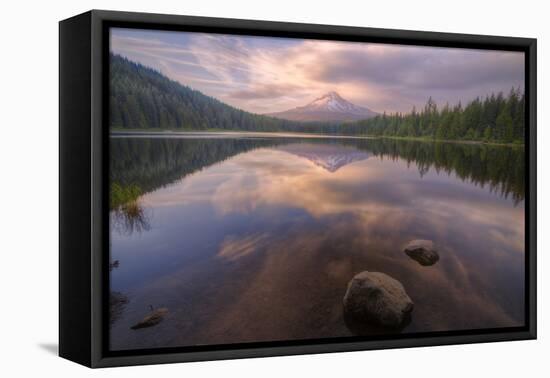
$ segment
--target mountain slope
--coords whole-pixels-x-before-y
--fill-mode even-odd
[[[357,106],[341,97],[338,93],[331,91],[316,99],[307,105],[284,111],[267,114],[273,117],[295,121],[302,121],[341,122],[361,120],[374,117],[379,114],[365,107]]]
[[[215,99],[167,78],[158,71],[133,62],[121,56],[110,54],[110,126],[114,128],[137,129],[152,129],[157,128],[191,130],[224,129],[229,130],[273,131],[291,131],[295,129],[296,123],[250,113],[234,108]]]

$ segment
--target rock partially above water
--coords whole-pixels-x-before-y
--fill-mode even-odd
[[[135,330],[137,329],[150,327],[156,325],[162,321],[164,317],[168,312],[168,308],[160,308],[156,310],[155,310],[150,314],[145,317],[139,322],[130,328]]]
[[[413,303],[400,282],[383,273],[363,271],[352,278],[348,285],[347,291],[343,300],[345,315],[352,318],[356,321],[371,323],[385,327],[392,328],[398,328],[404,325],[410,318],[410,314],[413,309]]]
[[[432,241],[428,240],[413,240],[407,244],[404,250],[405,253],[420,264],[424,266],[429,266],[435,264],[439,260],[439,256],[436,250]]]

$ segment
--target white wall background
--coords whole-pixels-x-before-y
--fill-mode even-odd
[[[550,163],[548,116],[548,100],[550,52],[550,28],[545,1],[465,0],[458,1],[428,0],[375,1],[221,0],[170,1],[166,0],[86,0],[69,2],[23,1],[3,2],[1,27],[0,114],[2,132],[0,138],[0,163],[2,178],[0,189],[1,258],[0,265],[0,373],[3,377],[34,376],[79,377],[192,377],[196,376],[253,377],[278,377],[311,376],[319,377],[382,376],[464,377],[468,376],[495,377],[550,376],[550,336],[548,295],[550,268],[546,254],[550,245],[548,224],[550,178],[545,165]],[[58,159],[58,21],[92,8],[302,22],[405,29],[534,37],[538,38],[539,170],[538,174],[539,212],[539,341],[530,341],[287,357],[95,370],[86,369],[56,356],[57,335]]]

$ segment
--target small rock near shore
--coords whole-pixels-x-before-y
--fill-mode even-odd
[[[168,308],[160,308],[155,310],[150,314],[145,317],[139,322],[131,327],[131,329],[135,330],[137,329],[150,327],[156,325],[162,321],[164,317],[168,312]]]
[[[430,240],[414,240],[405,245],[404,251],[408,256],[416,261],[420,264],[424,266],[429,266],[435,264],[439,259],[439,255],[437,251],[434,246],[434,243]]]
[[[345,314],[357,321],[365,322],[389,328],[398,328],[404,325],[410,319],[410,315],[413,309],[413,302],[407,294],[402,284],[393,278],[381,272],[375,272],[363,271],[352,278],[348,285],[347,291],[343,301]]]

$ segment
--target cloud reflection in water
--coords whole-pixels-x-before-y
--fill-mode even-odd
[[[351,334],[342,318],[341,303],[348,280],[362,270],[381,271],[401,281],[415,304],[412,321],[402,332],[417,332],[517,326],[523,324],[524,230],[523,202],[516,203],[489,190],[458,179],[455,175],[428,169],[421,177],[417,169],[401,159],[385,159],[372,155],[364,159],[351,158],[336,169],[328,169],[318,161],[328,149],[341,160],[348,152],[359,156],[354,149],[302,144],[298,146],[264,147],[241,154],[143,196],[142,203],[155,213],[150,232],[119,237],[113,241],[113,257],[125,261],[124,268],[113,277],[114,289],[133,293],[125,315],[127,322],[138,317],[140,307],[151,301],[173,309],[173,316],[144,338],[128,332],[122,318],[112,329],[115,348],[187,345],[346,336]],[[420,266],[403,252],[403,246],[412,239],[431,239],[439,246],[440,262],[430,267]],[[155,248],[154,256],[146,252]]]

